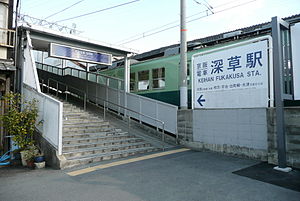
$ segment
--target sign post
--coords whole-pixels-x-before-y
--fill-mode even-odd
[[[276,115],[276,124],[277,138],[278,160],[278,167],[273,168],[280,171],[288,172],[291,171],[291,168],[287,167],[286,160],[286,147],[285,134],[284,111],[284,106],[283,102],[284,98],[283,81],[283,56],[281,42],[281,29],[289,29],[289,25],[287,22],[283,21],[277,17],[273,17],[271,22],[272,26],[272,35],[274,43],[274,51],[273,49],[274,57],[274,75],[275,93]]]

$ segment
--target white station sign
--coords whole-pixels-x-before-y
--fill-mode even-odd
[[[264,40],[238,44],[229,48],[227,47],[213,51],[208,51],[196,54],[192,56],[193,66],[193,103],[194,108],[245,108],[268,107],[269,72],[268,39]]]

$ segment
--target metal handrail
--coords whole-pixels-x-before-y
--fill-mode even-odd
[[[50,66],[50,67],[58,69],[64,71],[68,69],[75,70],[77,71],[86,73],[86,71],[84,70],[82,70],[70,67],[61,68],[54,66],[46,64],[39,62],[35,62],[38,64]],[[88,74],[94,75],[96,76],[100,76],[106,78],[107,78],[118,81],[124,82],[124,80],[119,78],[114,77],[106,75],[104,75],[92,72],[88,72]],[[64,76],[64,73],[63,74]]]
[[[60,84],[66,87],[65,91],[66,97],[66,101],[67,99],[68,92],[69,93],[71,93],[67,90],[71,89],[75,89],[75,91],[81,92],[83,95],[84,106],[84,110],[86,110],[86,106],[87,98],[86,92],[85,92],[74,87],[68,85],[64,83],[51,78],[49,78],[48,81],[48,91],[47,91],[49,94],[50,85],[50,81],[52,81],[56,83],[56,96],[58,96],[59,88],[58,89],[59,85]]]
[[[108,103],[114,105],[118,107],[126,110],[127,111],[132,112],[145,117],[155,121],[161,123],[162,127],[162,141],[165,142],[165,125],[164,121],[158,119],[147,115],[133,110],[128,108],[112,102],[106,100],[95,96],[94,95],[90,95],[95,98],[96,98],[96,105],[97,103],[97,99],[99,99],[104,102],[103,109],[104,107],[104,119],[105,121],[106,111],[106,103]],[[128,118],[130,121],[130,117],[128,114]],[[125,116],[125,111],[124,114]],[[158,130],[158,127],[157,128]]]
[[[165,122],[155,118],[141,113],[128,108],[118,104],[114,103],[111,102],[101,98],[91,95],[92,97],[96,98],[96,104],[95,104],[97,107],[97,99],[99,99],[104,102],[103,107],[104,112],[103,115],[104,121],[106,118],[106,103],[108,103],[116,106],[125,110],[126,111],[132,112],[150,119],[155,121],[161,123],[162,127],[162,142],[165,142]],[[66,86],[66,90],[65,93],[69,92],[68,89],[68,88],[72,88],[80,92],[83,92],[84,94],[84,110],[86,110],[86,105],[87,97],[85,92],[81,90],[75,88],[59,81],[49,78],[48,81],[48,94],[49,92],[50,84],[49,80],[53,81],[57,83],[56,87],[56,92],[58,95],[58,83],[62,84],[62,85]],[[128,114],[128,125],[130,125],[130,117]],[[124,117],[126,114],[126,112],[124,112]],[[165,149],[163,143],[163,150]],[[158,126],[157,129],[158,130],[159,130]],[[67,95],[66,98],[67,100]]]

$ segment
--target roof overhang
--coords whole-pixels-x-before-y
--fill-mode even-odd
[[[121,47],[111,44],[109,44],[86,38],[75,35],[60,32],[35,25],[25,26],[23,25],[19,27],[19,30],[26,30],[30,31],[30,35],[32,42],[33,48],[37,50],[45,51],[49,50],[50,43],[56,43],[85,49],[112,54],[112,55],[117,57],[132,54],[136,54],[137,51],[129,48]]]

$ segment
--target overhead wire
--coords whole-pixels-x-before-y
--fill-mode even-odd
[[[123,42],[129,40],[133,38],[136,38],[137,36],[144,35],[147,33],[157,30],[170,25],[173,24],[178,23],[178,20],[176,20],[168,23],[155,28],[150,29],[141,33],[137,34],[134,35],[129,37],[116,42],[118,44],[122,43]],[[230,4],[234,2],[241,1],[239,0],[232,0],[232,1],[222,4],[220,4],[214,7],[214,8],[223,7],[225,5]],[[208,10],[204,10],[204,11],[199,12],[195,14],[191,15],[185,18],[187,19],[203,13],[207,13]]]
[[[204,5],[207,9],[213,13],[214,13],[212,9],[213,9],[213,7],[205,1],[207,3],[201,3],[196,0],[193,0],[194,2],[200,5]]]
[[[53,17],[53,16],[63,12],[71,8],[80,3],[84,1],[85,0],[81,0],[79,1],[78,1],[75,3],[61,10],[46,17],[43,19],[49,19],[47,18]]]
[[[149,33],[150,32],[160,29],[172,24],[177,23],[178,23],[178,20],[171,22],[161,26],[154,28],[127,38],[119,41],[115,43],[121,45],[129,43],[134,41],[139,40],[146,37],[171,29],[179,26],[179,24],[157,31],[152,33]],[[238,6],[233,6],[226,9],[209,14],[206,12],[209,10],[205,10],[189,16],[188,15],[187,19],[204,13],[208,14],[204,16],[202,16],[199,18],[194,19],[190,21],[187,21],[187,23],[190,22],[204,18],[217,13],[222,12],[227,10],[232,9],[236,7],[242,6],[252,2],[256,1],[258,0],[254,0],[246,2],[236,5]],[[212,8],[217,8],[222,7],[225,5],[232,4],[230,3],[236,2],[241,0],[233,0],[226,3],[215,6]],[[148,32],[149,34],[147,34]],[[139,36],[141,37],[138,37]],[[137,37],[139,38],[136,38]]]
[[[206,0],[203,0],[212,10],[213,8]]]
[[[255,1],[258,1],[256,0],[253,0],[246,2],[233,6],[229,7],[230,8],[225,8],[225,9],[214,12],[215,13],[208,14],[204,16],[199,17],[188,21],[186,22],[188,23],[204,18],[209,16],[212,15],[226,11],[235,8],[246,5],[247,4],[251,3]],[[126,44],[139,40],[143,38],[157,34],[179,26],[181,25],[178,24],[155,32],[148,34],[143,34],[143,36],[118,44],[118,45],[122,45]],[[205,10],[204,12],[206,12]]]
[[[141,0],[134,0],[132,1],[120,4],[106,8],[99,10],[88,13],[87,13],[80,15],[64,19],[56,21],[55,23],[69,20],[78,18],[83,17],[89,15],[90,15],[101,12],[115,8],[127,5],[135,2],[139,1]]]

